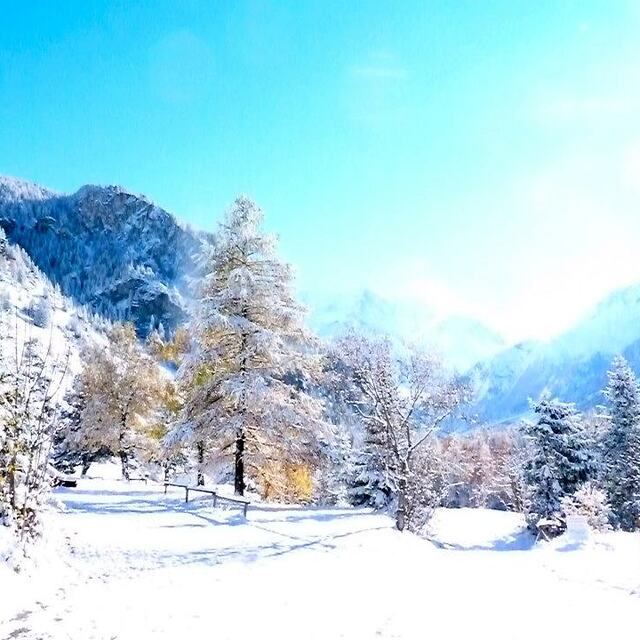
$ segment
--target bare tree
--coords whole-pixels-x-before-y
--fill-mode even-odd
[[[342,381],[346,400],[360,417],[367,431],[376,436],[368,439],[374,449],[365,453],[369,462],[374,461],[375,467],[370,470],[381,476],[392,491],[395,499],[395,513],[396,525],[399,530],[413,527],[412,518],[416,512],[422,489],[416,481],[419,455],[442,423],[452,416],[454,412],[468,397],[467,388],[457,380],[449,376],[438,359],[430,354],[415,349],[404,358],[396,355],[388,338],[372,338],[352,333],[337,342],[334,356],[342,363],[336,369]]]

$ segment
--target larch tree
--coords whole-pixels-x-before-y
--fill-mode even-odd
[[[83,451],[107,450],[120,458],[123,478],[128,479],[131,459],[137,451],[144,451],[149,445],[153,425],[152,418],[158,402],[161,386],[158,368],[151,358],[142,351],[132,324],[114,325],[109,334],[109,343],[104,347],[93,345],[83,353],[83,368],[76,381],[76,394],[83,398],[78,427],[68,435],[74,439],[74,446]]]
[[[335,348],[336,358],[341,364],[337,369],[345,398],[363,422],[365,434],[361,458],[358,465],[356,487],[359,495],[368,494],[370,503],[375,506],[388,502],[387,493],[395,503],[396,528],[418,530],[424,523],[421,513],[429,513],[434,505],[426,501],[427,496],[435,496],[431,486],[424,486],[423,480],[430,483],[434,476],[431,470],[433,465],[427,450],[437,429],[468,397],[468,389],[456,379],[448,376],[438,359],[420,351],[411,352],[405,357],[398,357],[388,338],[372,338],[352,333],[336,342]]]
[[[293,274],[290,266],[280,261],[275,254],[275,239],[262,231],[263,213],[257,205],[246,197],[239,197],[227,213],[215,237],[214,244],[201,258],[202,276],[198,290],[196,316],[191,329],[195,347],[180,370],[185,392],[184,426],[181,430],[203,454],[204,446],[213,448],[218,456],[233,459],[235,493],[244,495],[247,473],[255,478],[262,467],[274,462],[299,463],[313,457],[317,448],[317,438],[322,425],[322,403],[307,392],[306,382],[316,367],[310,348],[310,338],[303,326],[303,309],[296,302],[291,291]]]
[[[604,392],[609,404],[610,427],[604,434],[602,444],[602,482],[611,506],[614,523],[624,529],[631,530],[639,526],[640,510],[640,390],[636,376],[625,359],[617,356],[608,375],[608,384]]]

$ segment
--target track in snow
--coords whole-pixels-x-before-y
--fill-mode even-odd
[[[388,518],[361,510],[263,506],[250,508],[247,522],[238,512],[211,509],[206,498],[184,505],[182,491],[163,495],[161,485],[129,485],[116,481],[86,480],[76,489],[57,493],[66,508],[51,523],[67,540],[68,552],[44,558],[33,579],[12,576],[11,597],[0,605],[9,606],[0,638],[95,639],[191,638],[354,638],[539,638],[541,634],[553,638],[621,638],[640,617],[640,599],[629,586],[634,562],[640,563],[633,544],[619,548],[604,543],[595,549],[568,553],[534,547],[520,531],[518,516],[478,510],[440,511],[435,521],[436,544],[394,530]],[[639,543],[640,538],[627,537],[625,543]]]

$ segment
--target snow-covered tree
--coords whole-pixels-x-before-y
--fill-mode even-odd
[[[76,391],[83,399],[78,430],[69,434],[78,450],[94,452],[103,448],[120,457],[123,477],[128,479],[131,457],[138,451],[143,451],[149,447],[153,423],[152,418],[157,405],[161,387],[158,369],[153,360],[144,353],[139,345],[133,324],[114,325],[109,334],[108,346],[91,346],[83,353],[83,368],[76,381]]]
[[[17,336],[17,330],[9,329],[6,317],[0,319],[0,524],[12,527],[16,530],[23,544],[38,533],[43,500],[49,486],[48,459],[59,411],[59,392],[66,375],[66,361],[57,361],[51,355],[51,351],[28,336]]]
[[[609,404],[610,428],[605,432],[602,443],[603,477],[602,481],[610,503],[615,524],[627,530],[632,530],[639,526],[640,510],[640,391],[636,376],[625,359],[617,356],[608,375],[608,384],[604,392]]]
[[[448,435],[441,439],[440,445],[443,470],[443,504],[452,507],[482,507],[522,511],[523,507],[523,492],[522,469],[525,451],[524,444],[515,429],[495,427],[491,429],[479,429],[467,433]]]
[[[46,296],[42,296],[31,301],[25,312],[32,320],[35,326],[41,328],[47,327],[50,322],[52,313],[51,303]]]
[[[597,471],[594,459],[593,446],[573,405],[545,397],[533,407],[537,418],[535,422],[525,425],[525,433],[530,445],[530,456],[524,466],[524,477],[527,488],[525,504],[527,519],[531,527],[535,529],[541,521],[558,521],[558,528],[561,529],[561,502],[564,497],[573,494],[581,485],[595,477]]]
[[[357,463],[356,489],[359,495],[366,495],[371,504],[380,505],[388,501],[387,495],[392,497],[395,504],[396,525],[399,530],[412,529],[416,524],[411,515],[417,512],[421,496],[426,495],[416,478],[419,473],[417,461],[431,441],[434,431],[467,399],[467,389],[461,384],[447,375],[437,358],[419,351],[413,351],[405,358],[397,357],[388,338],[372,338],[352,333],[337,341],[335,348],[335,359],[341,363],[336,369],[346,400],[359,415],[366,429],[361,458]]]
[[[179,433],[201,447],[213,448],[215,455],[233,458],[235,492],[242,495],[245,491],[247,471],[255,479],[260,468],[275,461],[291,464],[305,462],[316,453],[318,431],[322,425],[322,403],[307,392],[307,380],[316,363],[309,350],[310,339],[303,325],[303,310],[292,296],[292,269],[277,259],[275,252],[275,239],[262,231],[263,212],[247,197],[239,197],[228,212],[216,235],[214,246],[201,258],[203,275],[198,289],[196,317],[192,329],[195,348],[182,367],[181,376],[185,391],[184,423]]]
[[[354,450],[352,424],[348,423],[332,423],[332,437],[322,444],[319,468],[316,470],[314,499],[321,504],[347,504],[353,501],[351,494],[351,485],[354,474]]]

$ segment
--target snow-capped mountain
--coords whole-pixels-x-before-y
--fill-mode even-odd
[[[108,318],[133,320],[142,336],[159,325],[170,331],[185,319],[187,285],[186,278],[194,266],[193,257],[204,237],[180,226],[174,217],[144,197],[132,194],[119,187],[84,186],[72,195],[61,195],[28,182],[0,176],[0,223],[10,240],[22,246],[41,270],[69,296]]]
[[[64,393],[81,367],[80,353],[86,345],[105,342],[104,332],[109,326],[109,322],[95,315],[85,307],[79,307],[63,294],[35,265],[23,249],[6,241],[4,233],[0,228],[0,311],[4,321],[1,326],[3,343],[0,347],[1,355],[3,345],[9,349],[33,339],[38,345],[42,356],[46,356],[56,368],[60,375],[60,392]]]
[[[554,339],[544,343],[531,342],[511,347],[476,367],[473,372],[478,392],[478,414],[487,421],[508,421],[525,415],[529,410],[529,400],[538,398],[546,391],[566,401],[574,402],[581,408],[593,407],[605,401],[601,393],[606,383],[606,374],[614,355],[623,354],[636,371],[640,372],[640,284],[614,292],[599,304],[570,330]]]
[[[114,186],[84,186],[72,195],[60,194],[23,180],[0,177],[0,224],[11,241],[21,246],[42,273],[20,288],[14,281],[12,306],[26,315],[39,298],[38,290],[51,290],[53,297],[60,296],[58,306],[85,307],[110,320],[133,319],[142,337],[155,325],[171,330],[184,320],[189,302],[188,275],[194,268],[193,257],[208,236],[181,226],[173,216],[144,197]],[[437,350],[449,364],[460,371],[469,370],[477,390],[476,413],[487,422],[511,421],[528,413],[530,401],[546,390],[585,409],[600,403],[607,370],[614,355],[622,352],[640,372],[640,284],[611,294],[571,330],[547,342],[528,342],[507,348],[502,338],[473,318],[462,316],[444,316],[420,302],[389,300],[367,289],[357,294],[308,295],[304,300],[310,312],[309,324],[324,339],[353,328],[366,332],[388,334],[399,343],[420,345]],[[9,277],[6,272],[1,283],[6,290]]]
[[[503,338],[472,318],[456,315],[444,317],[419,302],[388,300],[369,290],[365,290],[355,295],[341,294],[307,296],[305,301],[310,313],[309,320],[312,328],[321,338],[329,338],[352,328],[367,333],[388,335],[397,342],[409,345],[418,345],[436,350],[449,365],[459,370],[465,370],[482,360],[491,357],[505,347]]]

